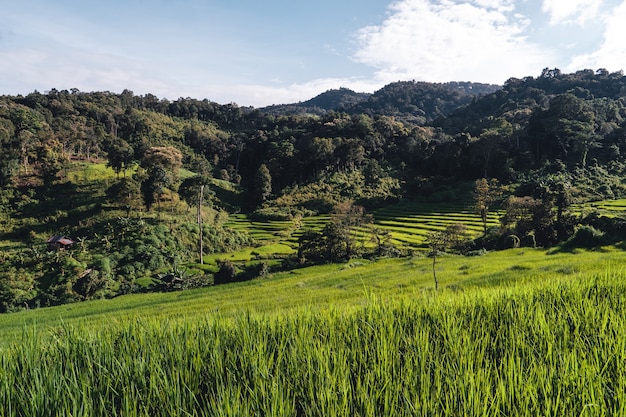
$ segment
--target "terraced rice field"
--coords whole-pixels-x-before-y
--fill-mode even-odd
[[[471,202],[444,203],[404,202],[372,211],[373,223],[354,228],[353,233],[363,246],[373,245],[372,238],[374,232],[388,232],[391,237],[391,243],[401,249],[426,250],[426,240],[429,233],[442,230],[451,225],[459,223],[465,225],[470,238],[481,236],[483,229],[482,219],[472,209]],[[280,244],[282,249],[278,254],[283,255],[297,250],[299,237],[308,230],[320,231],[331,219],[331,215],[322,215],[286,221],[252,221],[243,214],[236,214],[231,216],[227,224],[230,228],[247,231],[259,244],[269,246]],[[626,213],[626,199],[575,204],[569,208],[572,213],[579,216],[587,215],[593,211],[606,216],[618,216]],[[487,228],[498,226],[503,211],[495,211],[488,214]],[[250,250],[242,252],[241,257],[249,259]]]
[[[469,234],[475,238],[483,232],[483,224],[481,219],[472,209],[465,205],[436,204],[420,203],[409,203],[384,208],[374,212],[375,222],[374,226],[390,232],[392,236],[392,243],[400,247],[417,248],[424,248],[428,233],[442,230],[451,225],[459,223],[465,225]],[[489,213],[487,227],[497,226],[499,222],[499,213]]]
[[[431,232],[445,229],[449,225],[460,223],[465,225],[469,234],[474,237],[478,236],[482,233],[483,227],[482,221],[478,215],[473,212],[470,204],[441,204],[408,202],[387,207],[372,212],[374,223],[355,228],[354,232],[357,238],[365,245],[369,244],[374,229],[389,232],[391,236],[391,242],[398,247],[421,250],[425,248],[426,237]],[[226,226],[240,230],[246,230],[254,239],[263,244],[278,241],[297,250],[298,238],[305,232],[311,230],[320,230],[332,219],[328,214],[289,221],[252,221],[242,214],[237,214],[232,216]],[[488,227],[496,226],[499,221],[499,213],[490,213],[488,220]]]
[[[620,199],[616,200],[607,200],[595,202],[591,202],[579,205],[574,205],[574,210],[578,213],[588,214],[591,211],[598,211],[602,215],[610,216],[623,215],[626,211],[626,199]]]
[[[278,241],[295,249],[298,244],[298,238],[304,233],[311,230],[320,231],[332,218],[328,215],[322,215],[303,218],[299,220],[277,221],[273,220],[263,221],[255,221],[251,220],[244,214],[236,214],[231,216],[226,226],[236,230],[242,230],[247,231],[252,238],[261,243],[275,242]]]

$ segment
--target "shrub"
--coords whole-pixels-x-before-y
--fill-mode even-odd
[[[264,207],[256,210],[248,216],[250,219],[256,221],[287,221],[292,220],[293,216],[290,209],[283,207],[279,208],[271,207]]]
[[[589,248],[599,246],[605,243],[605,233],[601,231],[590,225],[583,225],[578,228],[572,237],[565,242],[564,247],[571,248],[579,247],[582,248]]]
[[[217,285],[233,282],[235,281],[237,274],[236,268],[232,262],[227,260],[225,261],[219,261],[219,268],[218,272],[214,276],[214,284]]]

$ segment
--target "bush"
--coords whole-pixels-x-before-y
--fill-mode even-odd
[[[590,225],[584,225],[579,227],[571,238],[567,240],[563,246],[567,248],[589,248],[599,246],[605,243],[605,233],[601,231]]]
[[[232,262],[227,260],[225,261],[219,261],[219,268],[218,272],[214,276],[214,284],[217,285],[234,282],[236,280],[237,272],[236,268]]]
[[[273,207],[264,207],[256,210],[248,216],[250,219],[256,221],[287,221],[292,220],[293,216],[290,209],[283,207],[279,208]]]

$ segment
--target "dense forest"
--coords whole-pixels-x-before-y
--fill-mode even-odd
[[[258,218],[287,218],[332,212],[345,214],[321,235],[303,236],[302,247],[310,249],[338,235],[366,211],[403,199],[473,200],[477,209],[498,205],[507,211],[501,226],[466,247],[494,249],[506,246],[509,236],[518,236],[519,243],[547,246],[623,233],[622,220],[575,216],[566,210],[572,202],[626,197],[626,166],[621,155],[626,153],[626,76],[601,69],[566,74],[556,69],[545,69],[539,76],[508,80],[503,86],[468,83],[397,82],[369,95],[343,89],[330,91],[304,103],[257,109],[188,98],[171,101],[146,94],[54,90],[0,98],[0,221],[5,247],[0,255],[0,311],[63,303],[138,290],[137,278],[159,273],[173,280],[184,262],[194,258],[197,223],[173,221],[166,210],[178,202],[189,210],[203,203],[212,216],[202,227],[207,252],[224,252],[253,243],[248,235],[222,226],[229,213],[242,212]],[[75,164],[106,163],[117,175],[103,189],[80,189],[70,173]],[[43,248],[37,242],[52,233],[81,239],[69,254]],[[186,281],[190,286],[218,282],[227,270],[213,276],[196,275]],[[333,257],[309,256],[320,262],[355,256],[349,249]]]

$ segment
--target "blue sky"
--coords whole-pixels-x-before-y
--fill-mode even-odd
[[[538,76],[545,67],[557,67],[564,71],[605,68],[612,72],[626,68],[626,0],[319,0],[315,1],[293,0],[266,1],[250,0],[0,0],[0,94],[27,94],[35,90],[43,92],[54,88],[120,92],[127,88],[138,94],[151,93],[163,98],[189,97],[256,107],[306,100],[331,88],[347,87],[357,91],[372,92],[391,82],[401,80],[487,82],[501,84],[511,77]]]

